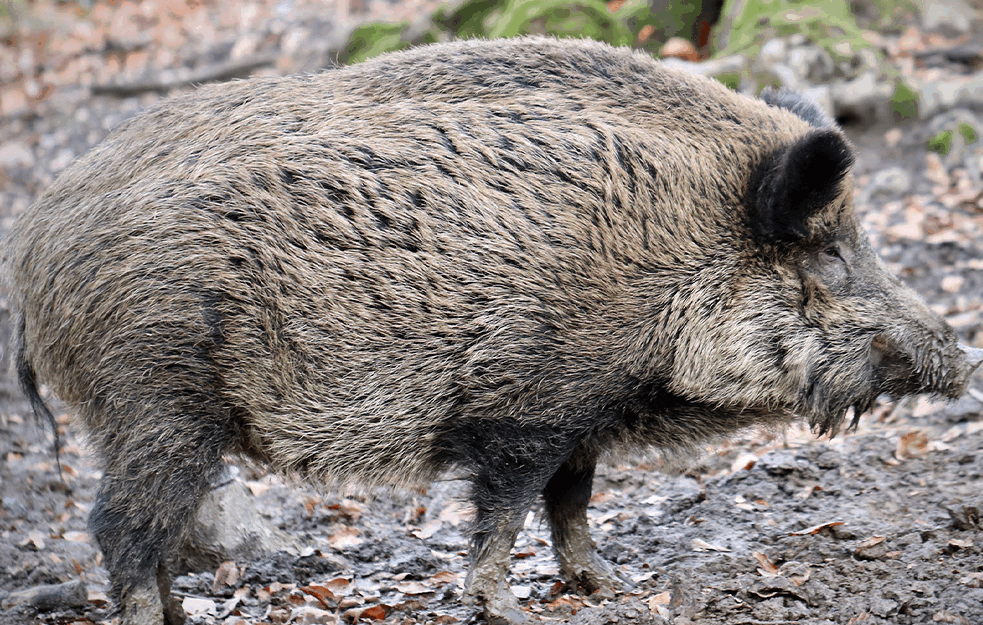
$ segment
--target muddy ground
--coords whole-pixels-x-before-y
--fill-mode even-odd
[[[545,526],[532,514],[516,546],[510,582],[529,609],[547,621],[598,625],[608,623],[698,623],[710,625],[983,623],[983,377],[976,375],[973,393],[950,405],[918,399],[897,404],[881,403],[856,432],[818,442],[800,428],[777,434],[751,433],[707,450],[707,456],[681,472],[663,472],[655,459],[616,460],[601,468],[590,516],[600,550],[635,586],[617,597],[581,597],[567,593],[558,581]],[[421,492],[322,494],[245,467],[239,471],[242,510],[254,509],[295,542],[290,550],[191,572],[176,579],[175,590],[194,624],[382,622],[387,623],[479,623],[457,600],[466,565],[467,508],[463,483],[449,479]],[[35,623],[118,623],[106,598],[107,576],[85,524],[99,473],[67,414],[56,410],[63,443],[60,478],[51,451],[51,434],[34,422],[10,374],[8,312],[0,295],[0,484],[0,625]],[[964,341],[983,348],[983,220],[978,181],[966,168],[966,154],[942,158],[927,151],[931,120],[881,120],[877,125],[846,128],[858,147],[859,205],[876,244],[891,266],[956,326]],[[68,90],[34,114],[5,118],[0,134],[3,143],[0,230],[77,154],[98,141],[111,126],[157,99],[155,93],[121,99]],[[78,602],[62,600],[47,610],[17,603],[18,590],[78,580],[86,585]]]

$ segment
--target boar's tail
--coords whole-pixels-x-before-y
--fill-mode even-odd
[[[22,316],[18,329],[19,341],[16,362],[17,373],[20,386],[30,403],[35,417],[43,420],[51,427],[54,437],[53,445],[59,478],[63,479],[60,455],[61,441],[54,416],[44,402],[38,390],[35,372],[27,357],[27,353],[25,333],[25,322]]]

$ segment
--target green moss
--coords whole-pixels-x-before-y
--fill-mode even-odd
[[[966,143],[972,143],[976,141],[978,137],[977,132],[973,126],[966,122],[960,122],[957,127],[958,132],[962,136]]]
[[[765,42],[774,37],[801,33],[811,41],[822,47],[835,58],[850,58],[859,50],[871,46],[863,37],[850,8],[848,0],[825,0],[821,3],[810,0],[726,0],[722,15],[733,15],[733,21],[730,28],[726,47],[718,52],[720,56],[740,53],[752,56],[757,53]]]
[[[898,81],[896,85],[890,101],[892,110],[898,115],[905,118],[912,118],[917,116],[917,93],[903,81]]]
[[[731,73],[725,73],[715,76],[716,80],[717,80],[729,88],[736,90],[739,88],[741,80],[741,75],[735,71]]]
[[[928,148],[932,151],[944,156],[950,152],[952,146],[952,142],[954,134],[952,130],[945,130],[932,137],[928,142]]]
[[[357,63],[386,52],[397,51],[408,47],[412,44],[403,38],[403,34],[407,27],[408,23],[384,23],[378,22],[364,24],[356,28],[350,36],[345,49],[341,55],[340,61],[351,64]]]

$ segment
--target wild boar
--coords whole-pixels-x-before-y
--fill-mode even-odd
[[[466,595],[494,622],[522,622],[526,617],[505,582],[510,549],[529,507],[542,495],[563,577],[587,592],[620,584],[612,569],[595,554],[585,515],[599,454],[647,446],[678,453],[749,426],[806,420],[820,433],[835,433],[851,409],[856,420],[880,393],[959,396],[982,354],[959,345],[951,328],[883,267],[853,213],[852,149],[839,129],[813,105],[786,91],[753,100],[706,79],[671,70],[641,53],[590,42],[529,38],[429,45],[314,75],[254,79],[205,87],[162,103],[129,121],[68,169],[14,225],[5,251],[13,302],[19,312],[19,372],[27,393],[43,412],[36,385],[41,380],[74,409],[102,460],[104,473],[91,520],[127,624],[179,624],[184,615],[170,597],[167,563],[224,455],[239,454],[323,486],[423,484],[453,467],[469,475],[476,514]]]

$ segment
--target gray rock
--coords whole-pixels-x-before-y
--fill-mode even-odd
[[[272,525],[259,511],[254,497],[238,477],[238,469],[230,466],[223,481],[213,487],[200,508],[189,538],[178,555],[177,567],[180,572],[212,570],[224,561],[231,560],[236,561],[253,560],[265,554],[280,551],[299,552],[295,541]]]
[[[51,585],[42,585],[10,593],[3,599],[3,606],[8,609],[17,606],[27,606],[39,612],[46,612],[61,609],[65,609],[83,606],[88,603],[87,592],[84,582],[79,579],[64,583]]]
[[[912,187],[912,178],[904,169],[897,167],[889,167],[874,174],[863,192],[864,203],[883,201],[890,199],[896,199],[910,191]]]
[[[969,33],[973,28],[974,22],[980,21],[981,17],[979,9],[966,0],[916,0],[920,12],[922,25],[926,30],[941,31],[956,35]]]
[[[970,160],[983,154],[983,141],[979,138],[983,137],[983,120],[972,111],[964,108],[959,108],[941,113],[932,118],[926,127],[928,137],[933,137],[943,132],[951,132],[950,148],[947,154],[943,155],[943,159],[949,167],[963,166],[971,170]],[[965,126],[971,127],[977,138],[970,142],[959,129]]]
[[[943,80],[927,82],[918,87],[918,109],[920,117],[924,119],[929,119],[941,112],[956,108],[983,109],[983,73],[978,73],[967,79]]]
[[[867,70],[854,79],[838,81],[830,85],[830,93],[833,107],[836,117],[848,117],[866,120],[885,118],[890,114],[890,102],[894,89],[893,85],[874,70]]]

